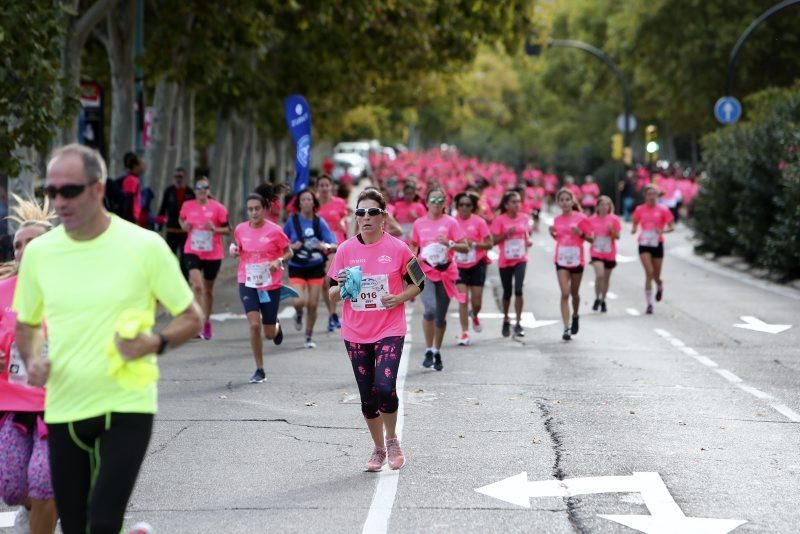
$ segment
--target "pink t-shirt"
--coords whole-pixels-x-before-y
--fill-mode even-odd
[[[9,381],[9,370],[12,363],[12,352],[17,355],[15,342],[16,314],[10,310],[18,278],[14,276],[5,280],[0,281],[0,350],[3,354],[5,359],[5,365],[0,371],[0,412],[44,412],[45,396],[45,388],[32,387],[25,384],[13,383]],[[19,361],[15,361],[14,365],[19,365]]]
[[[569,268],[583,266],[585,263],[584,252],[584,238],[572,232],[571,228],[576,227],[580,229],[584,234],[592,234],[592,228],[586,215],[579,212],[572,212],[571,216],[558,215],[554,220],[553,226],[556,233],[556,244],[554,256],[554,260],[557,265]]]
[[[216,227],[228,225],[228,212],[222,204],[210,198],[204,205],[200,205],[196,200],[189,200],[184,203],[180,212],[180,218],[189,222],[192,226],[186,241],[184,253],[197,255],[200,260],[222,260],[224,256],[222,244],[222,235],[207,228],[206,224],[210,222]]]
[[[641,225],[641,229],[638,238],[638,245],[656,247],[664,241],[663,231],[669,223],[673,222],[674,218],[670,210],[664,206],[660,205],[650,206],[646,204],[641,204],[634,209],[633,216],[633,220]]]
[[[394,207],[395,211],[394,215],[400,225],[409,224],[413,224],[415,220],[425,216],[427,213],[427,208],[420,202],[416,202],[407,203],[403,198],[394,203]]]
[[[455,218],[467,238],[472,243],[483,243],[490,232],[488,225],[485,220],[476,215],[472,214],[467,220],[460,217]],[[472,247],[468,253],[455,253],[454,258],[458,268],[465,269],[471,268],[481,262],[487,261],[487,251],[483,249],[479,249]]]
[[[525,193],[524,206],[530,214],[534,210],[541,210],[545,193],[544,188],[539,186],[529,186],[525,188]]]
[[[466,237],[461,227],[454,217],[447,215],[443,215],[434,221],[428,217],[419,218],[414,223],[411,238],[412,244],[418,246],[422,269],[432,281],[441,281],[443,274],[454,279],[458,278],[457,268],[454,262],[454,251],[438,241],[438,237],[443,236],[446,241],[460,241]],[[451,262],[448,271],[439,271],[433,266],[445,264]]]
[[[317,215],[326,221],[330,229],[336,237],[339,243],[343,242],[346,238],[345,232],[343,231],[341,222],[343,218],[347,217],[348,213],[348,209],[346,201],[339,197],[332,197],[330,201],[325,204],[321,204],[320,208],[317,211]]]
[[[129,173],[122,181],[121,186],[122,193],[133,195],[133,206],[132,208],[133,222],[138,223],[141,212],[141,183],[139,177]]]
[[[519,212],[516,217],[512,219],[506,214],[499,214],[494,220],[491,227],[491,231],[494,236],[505,236],[507,231],[510,229],[514,232],[508,237],[498,243],[499,253],[498,267],[503,268],[512,267],[516,265],[527,261],[527,244],[529,232],[529,219]]]
[[[240,257],[237,277],[238,282],[258,289],[271,290],[279,288],[282,284],[283,271],[279,269],[270,274],[267,263],[275,260],[283,256],[286,249],[290,244],[289,239],[283,231],[281,227],[270,221],[265,221],[261,228],[253,228],[249,222],[239,223],[234,232],[234,241],[238,248]]]
[[[618,216],[609,214],[602,218],[598,215],[593,215],[589,220],[594,238],[590,248],[590,257],[613,262],[616,258],[617,247],[616,246],[616,239],[612,237],[608,227],[610,226],[618,236],[621,229],[621,225]]]
[[[581,194],[580,201],[582,206],[590,207],[594,207],[597,203],[597,199],[600,195],[600,191],[599,187],[596,182],[582,184],[581,187]]]
[[[373,343],[387,337],[406,335],[407,329],[404,304],[388,310],[382,306],[381,297],[387,295],[399,295],[404,289],[403,278],[406,274],[406,265],[414,256],[406,243],[384,232],[382,237],[375,243],[368,245],[361,243],[356,235],[339,245],[328,271],[329,278],[336,279],[339,271],[345,268],[360,266],[362,271],[362,283],[359,298],[355,303],[345,299],[343,306],[341,337],[347,341],[355,343]]]

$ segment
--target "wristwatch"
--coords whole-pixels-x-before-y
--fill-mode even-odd
[[[452,240],[451,239],[448,243],[448,248],[452,249],[456,244],[456,242]]]
[[[156,352],[157,355],[161,355],[165,352],[169,345],[169,341],[163,334],[159,333],[158,335],[160,339],[160,343],[157,351]]]

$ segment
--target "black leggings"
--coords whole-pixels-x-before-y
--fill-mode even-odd
[[[512,279],[513,281],[514,295],[518,297],[523,295],[523,284],[525,276],[527,262],[522,262],[512,267],[499,268],[500,278],[503,290],[503,294],[502,299],[506,301],[511,300],[512,290]]]
[[[435,327],[440,328],[446,328],[446,319],[449,306],[451,300],[447,293],[444,283],[440,281],[434,282],[426,280],[421,297],[424,310],[423,315],[423,319],[427,321],[434,321]]]
[[[378,417],[379,413],[393,413],[397,411],[399,403],[396,391],[396,381],[405,338],[401,336],[393,336],[381,339],[374,343],[357,343],[345,341],[345,345],[351,362],[359,391],[361,400],[362,412],[365,418],[370,419]]]
[[[57,509],[63,534],[118,534],[122,527],[126,508],[133,489],[151,437],[154,416],[150,414],[126,413],[110,413],[105,415],[69,423],[48,424],[48,442],[51,474]]]

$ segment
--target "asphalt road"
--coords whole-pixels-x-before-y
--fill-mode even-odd
[[[372,446],[360,413],[357,388],[339,335],[323,333],[327,313],[321,310],[314,351],[302,348],[302,339],[286,318],[287,336],[281,348],[266,344],[266,384],[246,383],[254,369],[245,324],[232,279],[220,280],[216,310],[226,321],[215,321],[213,341],[195,341],[163,358],[159,413],[150,450],[128,512],[128,522],[149,521],[157,533],[350,532],[534,532],[538,533],[635,532],[628,524],[647,532],[797,532],[800,527],[800,325],[800,292],[762,283],[691,256],[685,229],[669,237],[664,272],[666,295],[653,316],[644,315],[643,276],[631,237],[624,238],[621,261],[612,278],[608,314],[591,313],[593,272],[584,276],[581,330],[570,343],[562,342],[560,321],[527,329],[523,340],[502,339],[492,290],[487,292],[483,333],[473,335],[472,347],[456,347],[457,319],[452,317],[443,352],[445,368],[441,373],[422,368],[421,303],[411,309],[401,414],[407,465],[398,473],[362,473]],[[534,236],[525,290],[527,324],[558,319],[558,289],[552,261],[552,240],[543,232]],[[777,334],[737,328],[743,316],[793,327]],[[496,268],[490,268],[490,284],[497,286]],[[504,487],[487,486],[514,476]],[[690,518],[729,520],[699,522]]]

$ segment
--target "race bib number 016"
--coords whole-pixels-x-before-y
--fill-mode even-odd
[[[389,294],[388,289],[388,275],[384,274],[378,275],[363,275],[360,290],[357,300],[350,303],[352,310],[360,312],[386,310],[385,306],[381,303],[381,298]]]

